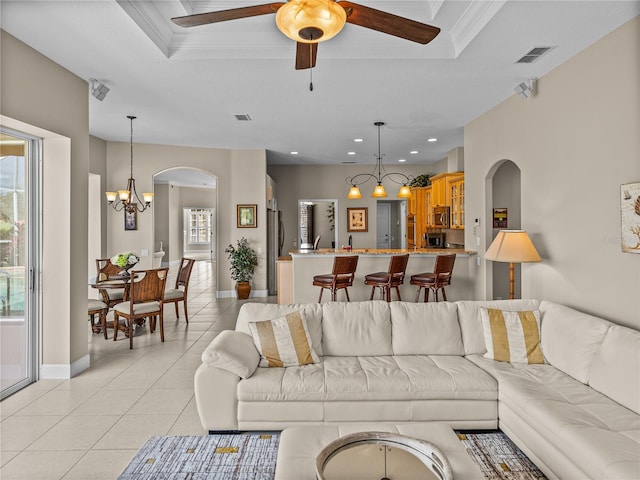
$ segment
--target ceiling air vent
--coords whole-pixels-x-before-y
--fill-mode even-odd
[[[250,118],[249,114],[236,114],[234,115],[238,121],[251,121],[251,116]]]
[[[524,63],[528,64],[537,61],[541,56],[545,54],[550,50],[554,48],[552,45],[547,47],[535,47],[533,48],[515,62],[516,63]]]

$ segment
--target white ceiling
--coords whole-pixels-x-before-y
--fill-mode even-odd
[[[174,16],[265,3],[261,0],[68,1],[1,0],[0,27],[84,79],[97,78],[112,89],[103,102],[90,98],[90,133],[109,141],[129,142],[129,113],[138,116],[134,126],[134,142],[224,148],[267,149],[269,164],[338,164],[348,161],[372,165],[377,148],[375,121],[386,121],[381,133],[382,151],[388,164],[405,157],[408,164],[436,162],[452,148],[463,145],[463,126],[514,93],[513,87],[526,79],[541,76],[640,13],[640,1],[554,1],[362,0],[362,4],[441,27],[442,32],[431,44],[421,45],[349,24],[338,36],[319,45],[317,66],[313,71],[314,91],[309,91],[309,70],[294,70],[295,44],[279,32],[271,15],[184,29],[169,21]],[[533,64],[513,64],[520,57],[536,45],[556,47]],[[252,121],[238,122],[234,114],[249,114]],[[364,143],[353,143],[355,137],[364,138]],[[429,137],[437,137],[439,142],[427,143]]]

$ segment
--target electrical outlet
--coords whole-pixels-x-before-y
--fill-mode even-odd
[[[141,257],[145,257],[149,255],[149,250],[147,249],[141,249]]]

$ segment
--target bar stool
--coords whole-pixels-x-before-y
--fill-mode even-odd
[[[321,302],[323,292],[325,288],[331,290],[332,296],[332,301],[336,301],[336,294],[338,289],[344,289],[346,295],[347,301],[350,301],[347,287],[352,286],[358,261],[358,256],[336,256],[334,259],[333,269],[331,274],[324,274],[313,276],[313,285],[321,287],[318,302]]]
[[[421,288],[425,288],[424,297],[424,302],[429,302],[429,291],[433,291],[435,302],[439,301],[438,296],[438,290],[442,291],[443,300],[447,302],[446,294],[444,287],[450,285],[456,254],[437,255],[433,272],[422,273],[411,276],[410,284],[418,286],[415,302],[419,301]]]
[[[397,301],[401,300],[400,292],[398,287],[403,284],[406,269],[409,257],[409,254],[392,256],[390,262],[389,267],[387,272],[381,272],[365,275],[365,285],[372,285],[370,300],[373,299],[376,287],[380,288],[381,299],[386,299],[387,303],[391,301],[391,288],[395,288],[397,296]]]

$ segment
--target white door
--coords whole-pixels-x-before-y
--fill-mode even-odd
[[[376,236],[376,248],[381,249],[390,249],[390,233],[391,227],[390,223],[391,209],[391,205],[387,203],[377,203],[376,216],[377,227]]]

